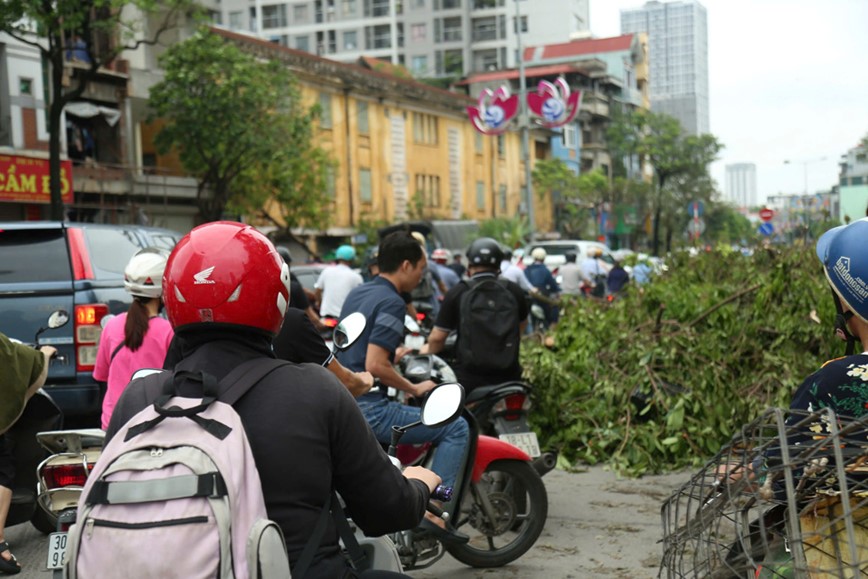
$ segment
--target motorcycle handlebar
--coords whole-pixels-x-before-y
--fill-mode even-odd
[[[443,502],[448,502],[452,499],[453,491],[453,487],[438,485],[435,489],[431,494],[431,499],[436,500]]]

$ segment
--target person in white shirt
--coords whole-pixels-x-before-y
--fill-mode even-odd
[[[320,316],[338,318],[341,312],[346,297],[352,289],[364,282],[361,275],[354,271],[351,266],[356,256],[356,251],[352,246],[342,245],[337,250],[335,255],[337,261],[336,265],[324,269],[315,283],[316,296],[320,301]]]
[[[526,293],[534,292],[537,290],[529,281],[521,268],[512,262],[512,250],[503,245],[504,258],[501,262],[500,269],[501,273],[501,277],[517,284]]]

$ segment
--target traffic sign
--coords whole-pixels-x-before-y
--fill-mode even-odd
[[[759,216],[761,220],[765,222],[769,222],[775,215],[775,211],[768,208],[764,208],[759,211]]]
[[[758,232],[762,234],[768,236],[772,235],[774,231],[774,227],[772,223],[767,221],[763,223],[759,226]]]
[[[704,233],[706,228],[706,222],[702,219],[698,218],[690,221],[687,227],[687,232],[690,237],[697,238]]]
[[[704,206],[702,201],[693,201],[688,204],[688,213],[690,216],[695,218],[703,216]]]

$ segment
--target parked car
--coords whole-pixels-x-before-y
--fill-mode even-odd
[[[74,423],[99,419],[99,389],[92,376],[102,327],[101,320],[109,314],[120,314],[128,309],[132,297],[123,289],[123,270],[131,256],[141,248],[152,246],[171,250],[183,234],[170,230],[130,225],[53,222],[0,222],[0,331],[12,337],[27,340],[33,337],[49,312],[62,309],[70,313],[73,323],[46,334],[40,343],[56,346],[65,362],[51,364],[45,387],[67,417],[79,417]]]
[[[531,243],[524,248],[523,259],[525,266],[532,264],[534,260],[531,255],[533,250],[539,247],[544,248],[547,254],[544,263],[553,273],[557,273],[558,268],[566,262],[566,253],[572,251],[577,254],[577,263],[581,264],[582,260],[588,257],[588,252],[592,247],[602,251],[601,259],[611,266],[615,260],[610,249],[604,244],[600,242],[587,240],[552,240],[550,241],[539,241]]]

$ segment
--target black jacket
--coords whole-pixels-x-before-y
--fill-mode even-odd
[[[235,404],[245,428],[259,472],[269,517],[280,525],[284,533],[291,563],[297,560],[333,487],[341,494],[359,527],[372,536],[415,527],[423,517],[428,497],[428,488],[420,481],[408,480],[391,464],[348,391],[329,371],[317,365],[303,364],[286,366],[271,373]],[[219,380],[240,363],[258,356],[272,356],[267,336],[238,332],[232,340],[223,333],[218,341],[187,340],[183,359],[176,365],[176,370],[204,370]],[[330,519],[328,529],[307,577],[330,579],[343,576],[347,567],[339,550],[336,531]],[[131,384],[120,398],[108,428],[106,442],[134,415],[153,401],[157,394]],[[181,394],[195,396],[199,385],[189,382],[180,387]]]

